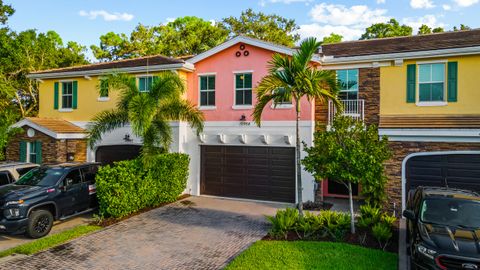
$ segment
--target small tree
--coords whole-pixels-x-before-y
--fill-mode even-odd
[[[322,181],[328,179],[341,183],[349,190],[349,196],[351,220],[351,233],[355,233],[353,202],[352,191],[352,184],[357,183],[362,183],[362,193],[366,198],[367,202],[376,203],[384,198],[384,188],[386,181],[384,174],[383,162],[391,156],[388,146],[386,138],[379,138],[376,126],[372,126],[366,127],[363,122],[357,121],[350,117],[337,115],[334,120],[332,128],[328,131],[315,133],[313,146],[308,148],[305,144],[305,150],[308,154],[302,161],[306,170],[312,173],[317,181]]]

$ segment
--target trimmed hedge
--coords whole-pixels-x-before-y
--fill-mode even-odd
[[[145,208],[175,201],[181,193],[185,190],[188,177],[189,156],[185,154],[175,153],[160,154],[154,158],[150,167],[144,167],[140,159],[117,162],[112,166],[108,165],[100,168],[96,177],[97,195],[99,203],[99,213],[101,217],[112,217],[116,218],[123,217]]]

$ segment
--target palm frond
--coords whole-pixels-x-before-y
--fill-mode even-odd
[[[184,80],[175,73],[170,71],[162,72],[155,77],[153,82],[151,91],[148,93],[153,99],[160,100],[164,98],[176,97],[180,97],[184,93],[186,89]]]
[[[94,148],[95,143],[99,141],[104,133],[111,131],[117,128],[122,127],[128,124],[128,113],[120,110],[112,109],[114,110],[109,110],[101,112],[94,117],[93,120],[94,124],[88,128],[87,133],[88,142],[91,148]]]
[[[308,66],[309,66],[313,56],[318,50],[321,44],[321,43],[317,41],[315,37],[309,37],[301,42],[300,47],[297,52],[294,53],[293,57],[295,64],[299,66],[297,67],[300,69],[304,69]]]
[[[170,99],[161,103],[157,115],[163,119],[174,121],[184,121],[189,123],[190,127],[196,129],[197,134],[199,134],[203,131],[204,125],[204,117],[202,112],[197,109],[195,105],[191,104],[189,101],[181,99]]]
[[[138,136],[141,136],[145,130],[149,129],[149,127],[155,114],[156,108],[156,101],[150,98],[149,95],[143,94],[132,97],[128,104],[128,117],[130,121],[132,128],[132,132]]]

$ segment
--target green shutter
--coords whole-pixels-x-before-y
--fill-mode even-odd
[[[58,110],[59,106],[59,82],[55,82],[54,85],[54,110]]]
[[[407,88],[406,99],[407,103],[415,103],[416,97],[416,64],[411,64],[407,65]]]
[[[27,146],[27,142],[25,141],[20,141],[20,147],[19,145],[20,149],[19,153],[20,155],[20,161],[22,162],[26,162]]]
[[[448,78],[447,84],[448,82],[447,98],[448,102],[457,102],[457,86],[458,78],[457,80],[458,74],[458,63],[456,62],[448,62],[448,67],[447,74],[448,72],[447,80]]]
[[[36,146],[36,162],[37,164],[41,164],[42,162],[42,145],[41,141],[37,141],[35,142]]]
[[[78,83],[77,81],[73,81],[73,90],[72,107],[73,109],[77,109],[77,103],[78,97],[77,99],[78,91]]]

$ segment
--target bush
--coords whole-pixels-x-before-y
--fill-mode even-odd
[[[140,159],[117,162],[112,166],[107,165],[100,168],[96,177],[97,193],[99,204],[99,214],[102,218],[111,217],[116,218],[123,217],[147,207],[157,206],[161,204],[175,201],[181,193],[185,190],[188,177],[189,156],[185,154],[173,153],[168,153],[159,155],[153,158],[151,167],[144,167]]]
[[[372,233],[373,235],[377,240],[380,246],[380,248],[385,249],[388,244],[389,239],[393,236],[392,230],[393,229],[387,225],[389,224],[383,223],[378,223],[372,227]]]
[[[282,238],[286,239],[289,231],[294,231],[297,227],[297,223],[299,220],[299,214],[297,210],[292,208],[287,208],[284,210],[278,210],[275,216],[267,216],[267,219],[271,222],[272,226],[269,232],[270,236],[274,238]]]

